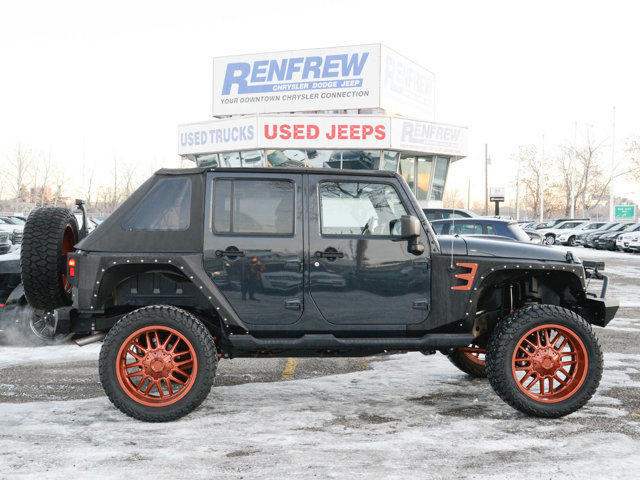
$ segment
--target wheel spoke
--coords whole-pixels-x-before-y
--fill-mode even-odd
[[[168,345],[170,340],[173,335],[172,333],[169,333],[167,337],[162,345],[162,348],[166,350],[167,345]]]
[[[176,378],[174,372],[171,372],[170,377],[171,380],[174,381],[179,384],[183,386],[186,385],[186,382],[183,382],[183,381]]]
[[[145,375],[143,377],[136,387],[136,390],[141,392],[143,390],[141,390],[143,385],[147,379],[149,377]]]
[[[128,378],[139,376],[144,376],[144,374],[142,370],[140,370],[135,372],[129,373],[127,375]]]
[[[558,376],[558,372],[556,372],[553,378],[559,382],[562,386],[566,386],[567,385],[567,381],[563,380]]]
[[[569,338],[565,337],[560,346],[555,349],[559,352],[562,352],[562,350],[566,345],[568,343],[568,339]]]
[[[162,389],[162,379],[161,379],[157,381],[156,382],[156,387],[159,393],[159,397],[164,399],[164,395]]]
[[[519,382],[520,382],[520,385],[524,385],[524,384],[528,378],[529,379],[532,376],[533,372],[532,370],[529,370],[522,378]]]

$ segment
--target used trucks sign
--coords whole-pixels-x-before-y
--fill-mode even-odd
[[[431,119],[433,114],[433,74],[380,44],[279,52],[214,58],[213,67],[213,116],[244,114],[381,108],[416,118]]]

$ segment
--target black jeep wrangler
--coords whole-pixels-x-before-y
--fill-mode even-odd
[[[32,212],[25,227],[21,260],[23,288],[31,306],[53,313],[44,316],[55,334],[106,335],[99,361],[100,379],[109,398],[124,413],[147,422],[178,419],[198,406],[210,392],[219,358],[270,356],[358,356],[407,351],[446,353],[459,368],[472,375],[487,376],[498,395],[510,405],[530,415],[553,418],[569,414],[584,405],[595,392],[602,374],[602,352],[590,324],[603,327],[613,318],[618,304],[601,297],[585,292],[586,267],[577,257],[560,249],[474,237],[436,237],[406,182],[396,173],[305,169],[197,169],[160,170],[87,237],[80,240],[76,219],[68,210],[47,208]]]

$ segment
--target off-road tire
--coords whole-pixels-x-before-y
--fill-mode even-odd
[[[567,309],[551,305],[537,305],[523,308],[515,312],[498,323],[491,335],[488,344],[486,358],[486,366],[488,379],[495,392],[507,403],[518,410],[532,416],[550,418],[558,418],[574,412],[586,404],[596,391],[602,375],[603,365],[603,358],[600,345],[589,324],[574,312]],[[547,324],[554,324],[569,330],[581,340],[587,353],[588,365],[586,376],[579,389],[566,399],[553,403],[545,403],[535,400],[524,394],[516,382],[512,368],[512,356],[522,337],[534,327]]]
[[[65,287],[64,277],[66,273],[66,260],[63,245],[66,233],[78,241],[80,235],[76,218],[70,210],[63,208],[47,208],[34,209],[27,219],[24,229],[20,260],[21,270],[21,278],[26,297],[30,305],[38,309],[50,310],[71,304],[71,293]]]
[[[448,359],[461,371],[475,378],[487,378],[486,369],[486,365],[483,363],[475,362],[466,354],[457,349],[447,355]]]
[[[108,332],[101,349],[99,360],[99,376],[105,392],[113,404],[128,416],[147,422],[163,422],[172,421],[187,415],[201,404],[209,393],[215,378],[218,358],[215,344],[212,336],[203,323],[189,312],[171,306],[155,305],[138,309],[126,315]],[[120,384],[117,375],[117,359],[119,350],[128,337],[140,329],[149,326],[162,326],[171,328],[181,333],[193,345],[198,366],[194,382],[187,394],[171,405],[163,406],[149,406],[141,404],[129,396]]]

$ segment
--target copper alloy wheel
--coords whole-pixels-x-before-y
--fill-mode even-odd
[[[63,265],[64,263],[63,271],[67,272],[66,271],[67,254],[76,250],[74,247],[77,242],[75,231],[71,225],[67,225],[64,231],[62,243],[62,255],[64,260]],[[67,281],[66,273],[62,273],[62,280],[64,287],[64,289],[67,293],[71,291],[72,286],[71,283]]]
[[[554,324],[545,324],[532,329],[522,336],[517,345],[512,357],[512,372],[517,385],[524,394],[537,401],[547,403],[554,403],[562,401],[570,397],[577,392],[584,383],[588,370],[588,357],[586,347],[578,335],[568,328]]]
[[[475,344],[472,344],[467,347],[459,348],[458,351],[463,354],[471,361],[479,365],[485,365],[485,360],[486,348]]]
[[[160,407],[171,405],[185,396],[194,384],[198,368],[195,350],[186,337],[176,330],[165,326],[149,326],[136,331],[123,342],[116,358],[116,371],[119,384],[129,397],[142,405]]]

